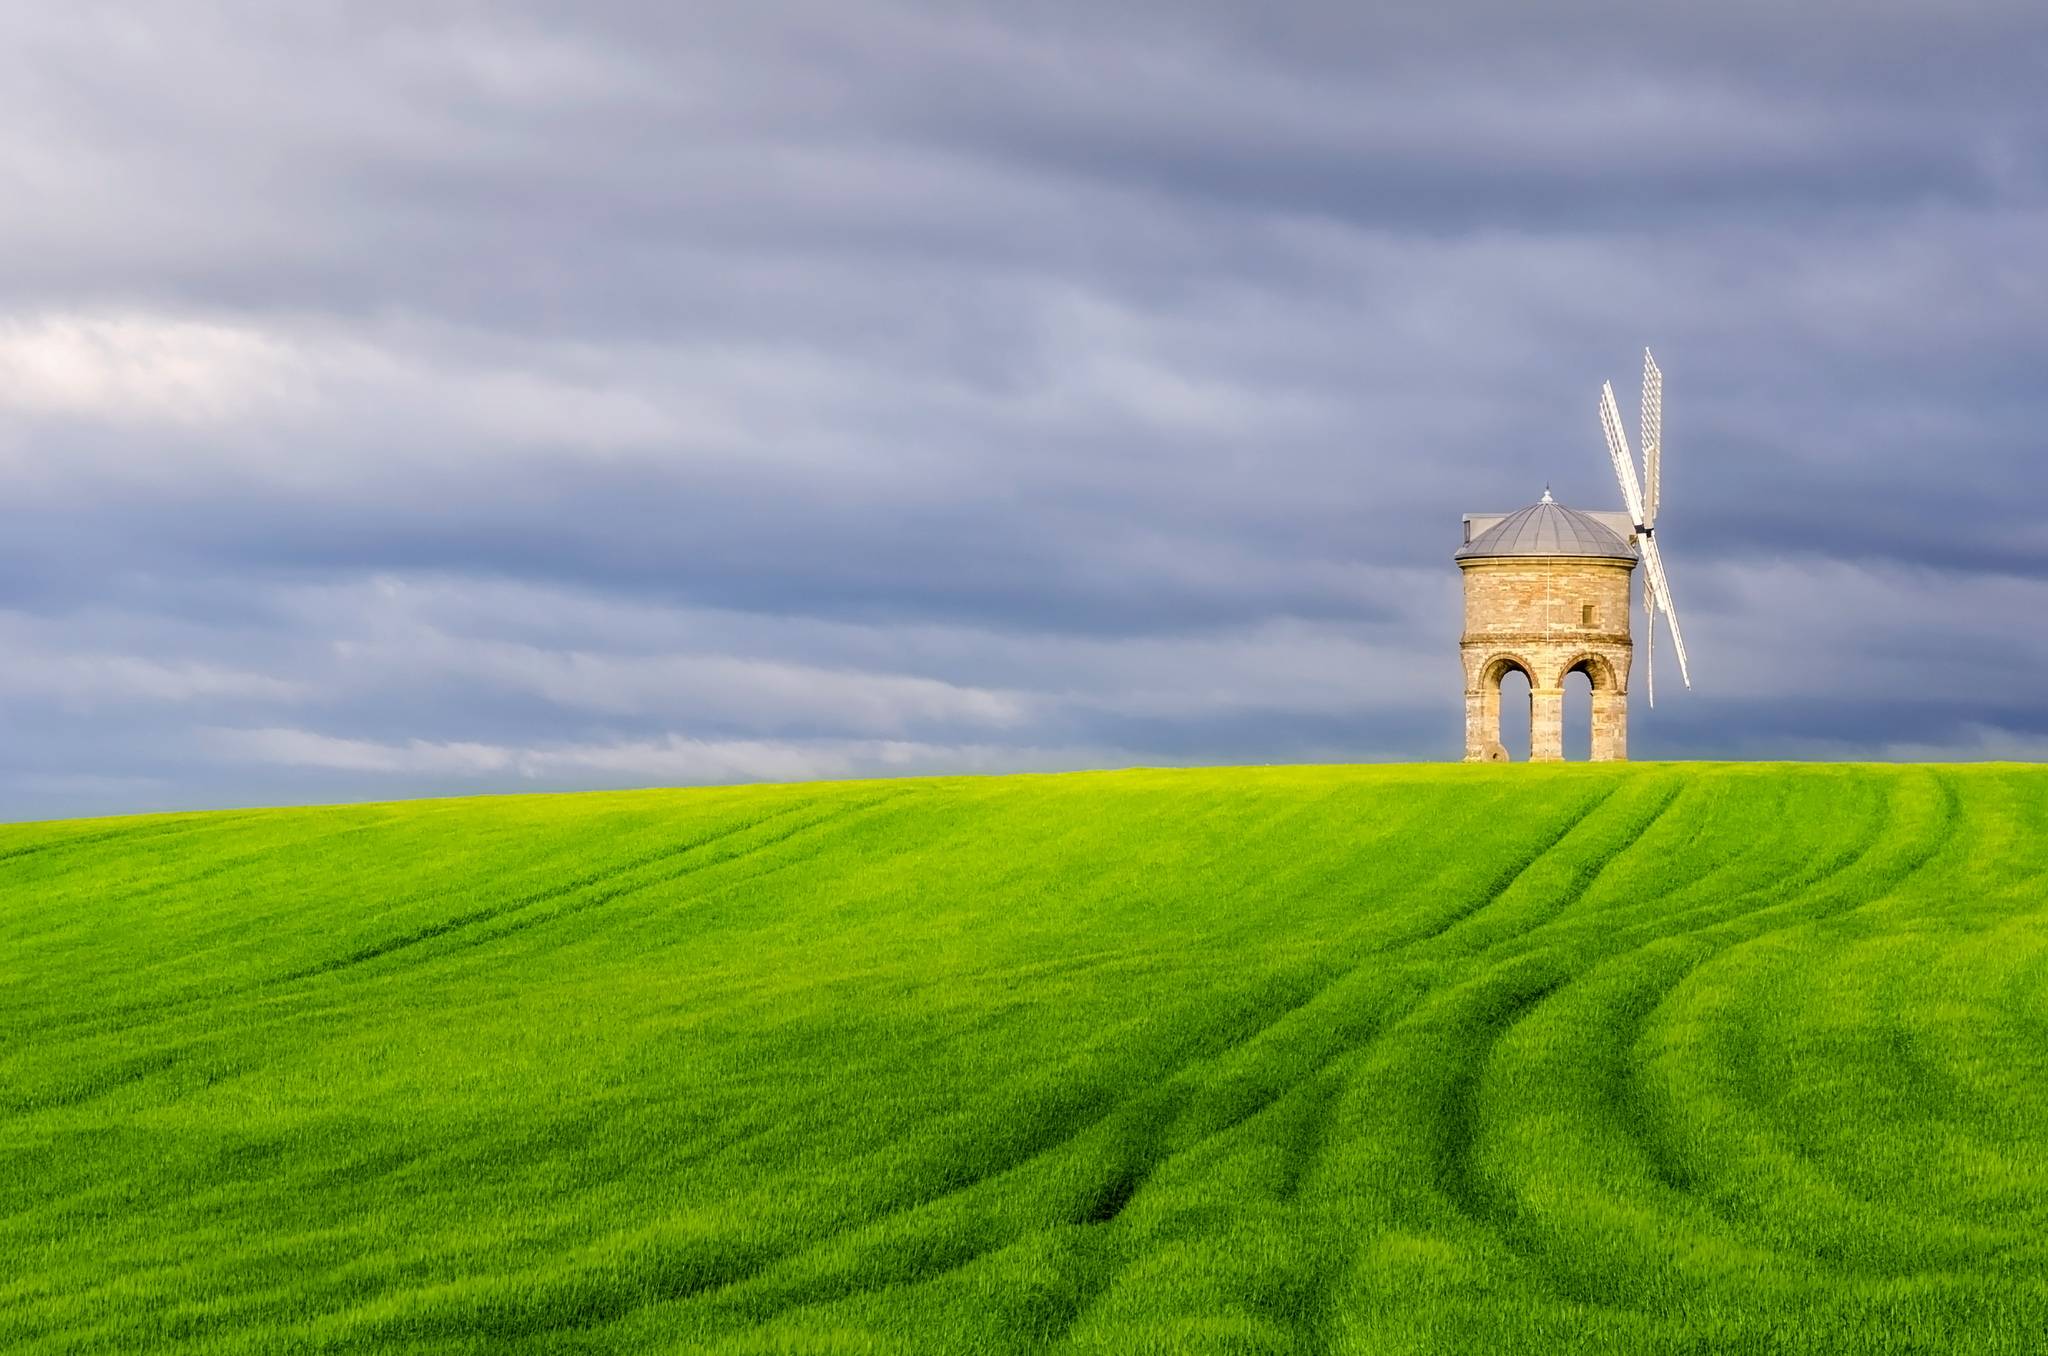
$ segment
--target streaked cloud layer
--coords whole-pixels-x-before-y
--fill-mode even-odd
[[[1639,756],[2037,756],[2048,743],[2048,518],[2048,107],[2036,95],[2048,26],[2036,5],[1711,6],[1684,13],[1454,4],[1392,17],[1353,5],[775,5],[41,6],[0,20],[0,472],[9,488],[0,543],[0,813],[20,817],[189,805],[564,786],[1152,763],[1453,757],[1457,752],[1457,515],[1558,494],[1592,508],[1614,499],[1591,407],[1601,377],[1628,389],[1644,341],[1668,371],[1665,535],[1700,686],[1634,718]]]

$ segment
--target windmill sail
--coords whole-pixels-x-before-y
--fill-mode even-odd
[[[1626,508],[1639,533],[1644,525],[1643,498],[1632,456],[1626,440],[1611,383],[1603,383],[1600,414],[1603,428]]]
[[[1639,481],[1611,384],[1603,382],[1600,405],[1600,419],[1625,506],[1635,530],[1636,543],[1645,568],[1644,604],[1648,619],[1646,630],[1646,677],[1650,704],[1654,706],[1655,615],[1661,610],[1667,620],[1684,684],[1690,688],[1689,665],[1654,530],[1661,474],[1662,373],[1646,347],[1640,427],[1644,458],[1643,478]]]
[[[1642,555],[1649,572],[1649,579],[1657,594],[1658,605],[1664,614],[1680,666],[1682,682],[1690,687],[1688,659],[1679,624],[1673,606],[1659,547],[1654,536],[1645,536],[1641,542]]]
[[[1646,615],[1645,657],[1646,661],[1646,687],[1649,707],[1655,708],[1654,668],[1656,603],[1653,589],[1645,580],[1644,607]]]
[[[1654,528],[1659,499],[1661,449],[1662,379],[1660,370],[1647,347],[1644,353],[1644,364],[1640,415],[1641,443],[1644,460],[1644,516],[1641,520],[1646,527]]]

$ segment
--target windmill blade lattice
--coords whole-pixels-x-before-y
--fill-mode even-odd
[[[1666,619],[1680,667],[1682,682],[1690,688],[1688,659],[1679,624],[1673,606],[1659,546],[1654,536],[1645,536],[1641,542],[1642,555],[1648,571],[1651,585],[1656,589],[1659,605]]]
[[[1624,503],[1634,528],[1638,550],[1644,566],[1644,605],[1648,620],[1646,628],[1646,681],[1650,704],[1654,706],[1655,619],[1661,610],[1669,627],[1683,683],[1690,688],[1689,663],[1655,532],[1661,477],[1662,375],[1649,349],[1645,348],[1640,427],[1644,461],[1643,475],[1639,481],[1610,382],[1602,385],[1599,417]]]
[[[1654,529],[1659,500],[1661,456],[1662,386],[1661,372],[1650,351],[1645,348],[1640,414],[1641,443],[1644,460],[1644,515],[1641,521],[1645,526]]]
[[[1603,383],[1600,412],[1603,429],[1627,510],[1640,531],[1644,523],[1642,494],[1631,452],[1627,444],[1611,383]]]

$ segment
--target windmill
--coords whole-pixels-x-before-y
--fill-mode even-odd
[[[1611,383],[1603,383],[1600,410],[1602,426],[1646,573],[1643,599],[1648,621],[1646,641],[1648,703],[1654,708],[1655,621],[1660,608],[1666,617],[1685,686],[1690,687],[1686,653],[1654,531],[1659,495],[1661,448],[1661,372],[1649,350],[1645,348],[1640,417],[1644,472],[1640,483],[1626,439]]]

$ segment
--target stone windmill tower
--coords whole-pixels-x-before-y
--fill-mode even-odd
[[[1626,696],[1633,649],[1630,632],[1631,580],[1639,555],[1626,539],[1633,524],[1612,524],[1619,514],[1596,515],[1558,505],[1547,490],[1539,502],[1509,515],[1465,515],[1466,542],[1455,554],[1464,582],[1465,624],[1461,645],[1466,681],[1466,760],[1505,761],[1508,756],[1499,739],[1501,683],[1508,671],[1520,670],[1530,685],[1531,761],[1563,759],[1563,686],[1570,672],[1585,671],[1592,684],[1592,759],[1626,758]]]
[[[1454,555],[1463,575],[1465,624],[1461,640],[1466,704],[1465,758],[1469,761],[1504,761],[1509,757],[1500,740],[1501,681],[1511,670],[1523,672],[1530,686],[1531,761],[1562,760],[1564,682],[1573,671],[1586,673],[1592,687],[1591,758],[1596,761],[1627,757],[1627,693],[1632,660],[1631,577],[1639,562],[1645,567],[1646,657],[1654,657],[1654,623],[1660,610],[1667,619],[1685,683],[1689,687],[1686,656],[1655,536],[1661,455],[1661,373],[1646,349],[1641,423],[1645,473],[1639,482],[1610,386],[1602,385],[1601,420],[1626,508],[1624,512],[1583,512],[1556,503],[1547,488],[1539,502],[1510,514],[1466,514],[1463,546]]]

